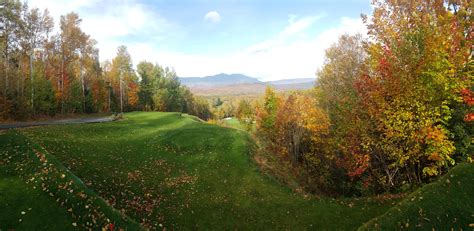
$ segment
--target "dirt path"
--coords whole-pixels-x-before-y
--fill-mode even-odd
[[[84,118],[68,119],[55,120],[39,121],[25,122],[21,122],[5,124],[0,124],[0,130],[28,127],[36,126],[55,125],[73,124],[94,123],[108,122],[113,121],[113,117],[109,116],[109,117]]]

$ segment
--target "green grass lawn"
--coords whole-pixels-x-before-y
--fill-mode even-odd
[[[101,226],[107,225],[106,219],[130,230],[139,228],[133,221],[141,223],[145,228],[160,229],[164,227],[168,229],[282,229],[353,230],[372,219],[386,213],[400,199],[360,198],[346,199],[317,198],[294,193],[287,187],[260,173],[251,156],[253,142],[245,131],[203,123],[193,117],[173,113],[136,112],[125,114],[126,120],[107,123],[37,127],[19,130],[19,134],[12,132],[0,134],[0,142],[37,150],[49,157],[56,167],[55,174],[48,176],[46,183],[55,187],[64,183],[53,181],[66,172],[66,179],[74,179],[74,193],[68,195],[70,188],[54,193],[62,204],[67,196],[73,196],[74,215],[73,219],[79,226],[90,227],[82,223],[91,221],[86,217],[89,210],[83,211],[84,206],[91,205],[102,220]],[[86,192],[96,202],[82,201],[76,197],[77,191]],[[2,220],[12,225],[18,218],[1,211]],[[60,217],[64,209],[53,204],[49,209]],[[59,224],[68,224],[72,221],[66,218],[57,218]],[[6,174],[14,175],[12,168],[4,167]],[[18,177],[12,179],[10,184],[20,184]],[[30,179],[31,174],[21,174],[21,179]],[[43,195],[44,203],[50,204],[50,198]],[[129,217],[117,215],[117,210]],[[7,153],[1,145],[0,153]],[[17,197],[24,197],[19,191]],[[8,229],[21,227],[13,225]],[[2,166],[10,166],[5,162]]]
[[[0,134],[0,230],[9,230],[13,229],[24,230],[32,230],[36,229],[47,230],[59,230],[72,229],[74,221],[68,213],[66,208],[61,207],[55,200],[55,199],[46,193],[39,187],[25,183],[30,177],[25,173],[31,173],[31,167],[35,165],[29,155],[27,155],[28,149],[25,143],[18,143],[16,139],[18,136],[13,133],[6,133],[4,132]]]
[[[76,228],[108,227],[110,224],[129,229],[141,229],[140,225],[113,208],[91,190],[85,186],[83,182],[61,164],[55,157],[50,155],[45,149],[29,140],[23,135],[14,131],[0,133],[0,206],[0,230],[18,229],[23,230],[68,230]]]
[[[474,164],[463,163],[455,167],[438,180],[419,189],[414,192],[398,204],[381,216],[373,219],[362,227],[360,230],[449,230],[472,230],[474,227]]]
[[[222,121],[222,125],[225,127],[233,128],[235,129],[247,131],[245,124],[242,124],[237,118],[233,117],[228,119],[223,119]],[[254,123],[251,128],[253,132],[254,131],[256,130],[256,127]]]
[[[11,229],[22,230],[70,230],[74,228],[73,224],[74,222],[71,216],[68,214],[67,209],[59,206],[54,199],[39,189],[35,189],[16,176],[3,176],[0,179],[0,203],[1,207],[0,212],[0,230],[7,230]]]
[[[231,118],[227,119],[224,119],[223,122],[224,126],[225,126],[238,129],[245,130],[245,128],[240,122],[237,118]]]
[[[249,158],[251,141],[247,133],[233,129],[202,123],[188,117],[183,117],[178,113],[137,113],[127,113],[125,120],[111,123],[40,127],[25,129],[21,131],[34,142],[42,146],[85,183],[91,189],[107,201],[111,205],[147,227],[192,228],[232,229],[237,228],[299,228],[354,229],[373,217],[383,213],[392,205],[392,201],[380,201],[369,199],[350,200],[318,199],[308,199],[259,174],[257,167]]]

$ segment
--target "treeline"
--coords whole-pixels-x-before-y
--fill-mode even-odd
[[[190,114],[195,115],[202,119],[207,120],[213,117],[213,115],[210,110],[208,101],[202,97],[194,96],[188,88],[180,83],[179,79],[174,71],[167,68],[162,68],[161,66],[147,62],[140,62],[137,66],[137,71],[140,77],[140,90],[138,93],[139,101],[140,103],[138,109],[146,111],[154,110],[155,111],[169,111],[189,113]]]
[[[402,190],[427,181],[445,171],[459,161],[472,161],[474,150],[472,143],[473,127],[473,75],[472,46],[473,32],[472,3],[468,1],[403,1],[375,0],[373,17],[362,16],[368,29],[368,39],[364,39],[361,35],[340,37],[339,41],[327,50],[325,64],[318,72],[318,85],[314,91],[279,95],[268,89],[262,102],[257,106],[254,114],[259,137],[263,137],[267,149],[298,170],[301,182],[310,190],[332,194],[359,195]]]
[[[116,56],[113,60],[100,63],[99,58],[99,51],[96,47],[96,41],[80,29],[81,20],[75,12],[60,17],[58,32],[54,32],[54,22],[47,9],[42,12],[38,8],[29,9],[26,3],[15,0],[0,1],[0,47],[1,51],[0,64],[0,119],[26,119],[34,116],[76,113],[117,112],[136,110],[146,110],[175,111],[189,113],[207,119],[211,116],[207,105],[204,100],[193,96],[187,88],[181,85],[173,70],[145,62],[138,64],[138,73],[134,70],[130,55],[124,46],[119,47]]]

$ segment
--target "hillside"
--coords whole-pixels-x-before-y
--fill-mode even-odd
[[[382,215],[374,219],[362,226],[359,230],[442,230],[461,230],[474,227],[474,200],[473,196],[474,188],[474,164],[463,163],[453,168],[445,175],[436,181],[417,190]]]
[[[107,203],[148,228],[157,229],[164,226],[168,229],[288,229],[298,227],[298,229],[353,229],[390,208],[394,200],[356,199],[346,199],[314,198],[291,192],[287,187],[260,173],[250,157],[252,144],[248,134],[242,131],[199,122],[195,117],[182,116],[178,113],[137,113],[127,113],[124,121],[96,124],[68,125],[37,127],[20,130],[19,137],[10,132],[1,134],[1,140],[5,142],[11,138],[19,141],[10,145],[12,149],[29,143],[56,159],[75,176],[92,192],[104,199]],[[5,210],[1,217],[9,221],[0,223],[0,229],[19,229],[18,216],[10,215]],[[52,212],[64,213],[69,207],[48,207]],[[23,195],[21,191],[13,190],[9,191],[9,195]],[[80,221],[86,221],[72,217],[78,226],[86,226]],[[53,181],[62,179],[60,174],[51,178]],[[0,146],[0,153],[5,153],[5,146]],[[18,157],[16,152],[9,152],[13,158]],[[26,158],[15,158],[16,162]],[[3,173],[6,168],[0,164]],[[52,204],[45,199],[44,203]],[[56,193],[52,198],[56,201]],[[80,208],[73,208],[73,212]],[[341,213],[345,218],[341,220]]]
[[[10,131],[1,131],[0,136],[0,202],[2,206],[0,212],[0,230],[16,229],[21,230],[70,230],[76,227],[89,228],[96,227],[106,227],[112,224],[119,227],[136,230],[141,228],[137,223],[113,208],[94,192],[84,184],[82,180],[68,169],[40,145],[34,143],[22,134],[12,130]]]
[[[56,125],[21,129],[0,133],[0,176],[0,196],[0,202],[8,208],[0,210],[0,229],[27,229],[31,227],[42,227],[49,230],[62,230],[74,227],[124,227],[132,230],[141,229],[134,221],[139,221],[144,228],[157,229],[309,229],[352,230],[364,224],[363,228],[387,230],[405,228],[413,229],[450,228],[466,228],[472,216],[473,202],[470,196],[474,172],[471,164],[463,164],[456,167],[441,179],[418,190],[391,209],[400,200],[389,196],[369,198],[321,198],[292,192],[288,187],[279,183],[270,176],[261,173],[251,157],[254,144],[246,132],[204,123],[194,117],[177,113],[134,112],[126,114],[123,121],[95,124]]]

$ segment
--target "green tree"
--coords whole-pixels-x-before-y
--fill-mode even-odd
[[[235,115],[240,122],[240,123],[244,125],[244,126],[247,131],[251,131],[254,123],[255,115],[255,110],[254,108],[249,101],[245,99],[241,99],[236,110],[236,111]]]
[[[265,91],[264,101],[262,107],[256,107],[257,120],[256,121],[258,130],[262,132],[263,135],[271,141],[275,141],[275,123],[277,111],[280,103],[280,100],[274,90],[268,85]]]
[[[37,48],[41,48],[43,44],[48,38],[49,32],[50,34],[54,26],[52,17],[49,16],[49,13],[46,9],[43,14],[39,12],[39,9],[34,8],[29,11],[25,13],[25,18],[24,37],[25,41],[22,45],[25,47],[22,49],[28,52],[29,60],[29,71],[31,91],[31,106],[33,109],[33,113],[35,112],[34,108],[34,95],[35,91],[34,80],[34,74],[33,66],[34,68],[35,51]]]
[[[140,78],[140,90],[139,94],[140,102],[144,111],[152,110],[155,106],[153,99],[153,95],[155,91],[159,88],[159,83],[162,77],[163,71],[162,67],[158,65],[154,65],[150,62],[142,61],[137,66],[137,71]]]

